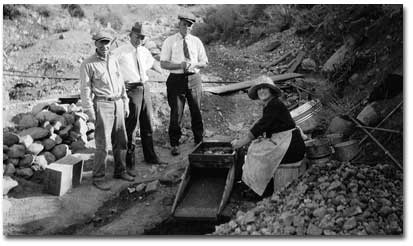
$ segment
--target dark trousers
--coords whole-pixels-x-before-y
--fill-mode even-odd
[[[152,161],[157,159],[157,156],[154,150],[152,134],[152,108],[151,95],[150,91],[149,86],[144,84],[143,86],[139,86],[133,89],[128,90],[127,94],[129,98],[129,108],[130,112],[128,117],[125,119],[126,124],[126,128],[128,143],[128,155],[134,155],[134,148],[135,150],[137,124],[139,120],[139,123],[141,140],[144,156],[145,161]],[[127,161],[127,167],[130,169],[134,167],[134,161]]]
[[[203,123],[200,108],[201,108],[202,82],[199,74],[188,75],[180,74],[170,74],[166,82],[167,88],[167,97],[171,112],[170,113],[170,123],[168,133],[169,131],[170,142],[171,146],[179,146],[179,140],[182,134],[181,129],[182,122],[185,104],[187,102],[189,107],[191,118],[191,125],[195,143],[202,141],[203,137]]]

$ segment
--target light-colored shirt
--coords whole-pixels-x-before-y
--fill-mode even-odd
[[[173,63],[181,63],[185,61],[191,63],[208,63],[208,59],[206,55],[205,49],[203,45],[201,40],[197,37],[190,34],[187,34],[185,38],[188,48],[190,59],[185,58],[183,47],[183,39],[182,35],[178,32],[165,40],[162,46],[160,61],[167,61]],[[184,69],[179,69],[175,70],[170,70],[171,73],[181,74],[184,73]],[[196,68],[188,72],[198,73],[200,69]]]
[[[128,101],[124,81],[120,72],[120,67],[116,59],[110,53],[107,59],[102,58],[95,53],[95,54],[84,60],[80,68],[81,92],[81,96],[82,106],[85,111],[89,110],[93,110],[93,97],[121,97],[127,105]]]
[[[148,77],[146,73],[153,65],[155,60],[152,56],[149,50],[143,46],[139,46],[136,48],[129,43],[122,46],[118,48],[113,51],[114,55],[117,57],[120,67],[120,69],[123,79],[128,82],[144,82],[148,80]],[[139,66],[137,65],[139,60]],[[142,68],[142,71],[138,70]]]

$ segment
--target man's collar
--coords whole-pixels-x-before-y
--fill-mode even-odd
[[[108,57],[112,54],[110,51],[106,57],[101,56],[97,51],[98,50],[95,50],[95,54],[98,59],[104,61],[108,60],[107,59],[107,57]]]
[[[190,36],[192,34],[189,33],[185,35],[187,36],[183,37],[183,35],[179,32],[176,34],[178,35],[180,39],[184,39]]]

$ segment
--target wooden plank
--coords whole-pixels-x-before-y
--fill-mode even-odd
[[[187,185],[189,181],[190,177],[190,165],[188,165],[185,170],[184,174],[176,195],[171,211],[172,216],[174,214],[179,201],[181,200],[182,196]]]
[[[295,59],[295,61],[291,67],[287,70],[287,73],[293,73],[297,68],[299,64],[300,66],[300,64],[304,57],[305,53],[304,51],[300,51]]]
[[[224,190],[221,200],[218,210],[217,214],[219,215],[221,213],[225,206],[229,198],[233,187],[235,176],[235,165],[236,167],[235,163],[230,169],[228,173]]]
[[[213,173],[209,172],[206,174],[202,171],[192,175],[182,198],[178,203],[174,215],[175,218],[187,218],[194,219],[198,218],[203,219],[211,219],[216,220],[219,206],[225,186],[226,178],[228,170],[221,169],[220,172]]]
[[[208,87],[203,89],[204,91],[209,92],[216,94],[220,94],[239,90],[251,87],[253,85],[259,81],[256,79],[254,80],[250,80],[234,84],[216,87]],[[294,73],[286,73],[284,74],[271,76],[270,78],[275,82],[277,81],[281,81],[304,76],[302,74]]]
[[[277,48],[281,45],[281,42],[277,40],[278,41],[275,41],[266,46],[265,49],[266,52],[270,52]]]
[[[280,62],[282,61],[291,54],[292,54],[292,51],[290,51],[288,52],[277,59],[273,62],[272,62],[266,66],[268,68],[276,65]]]

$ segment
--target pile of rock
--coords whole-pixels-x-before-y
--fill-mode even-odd
[[[55,102],[53,103],[41,103],[33,107],[31,112],[17,115],[11,120],[16,124],[16,133],[6,132],[3,136],[3,175],[8,176],[16,175],[28,179],[37,171],[46,169],[47,165],[70,154],[86,147],[88,142],[94,138],[94,124],[88,121],[88,116],[83,113],[81,107],[74,104],[60,104]]]
[[[327,235],[403,235],[403,173],[388,164],[378,164],[374,166],[352,164],[348,162],[331,161],[327,163],[313,165],[300,179],[293,182],[284,190],[258,203],[256,207],[246,213],[239,211],[234,219],[227,223],[216,227],[215,235]]]

